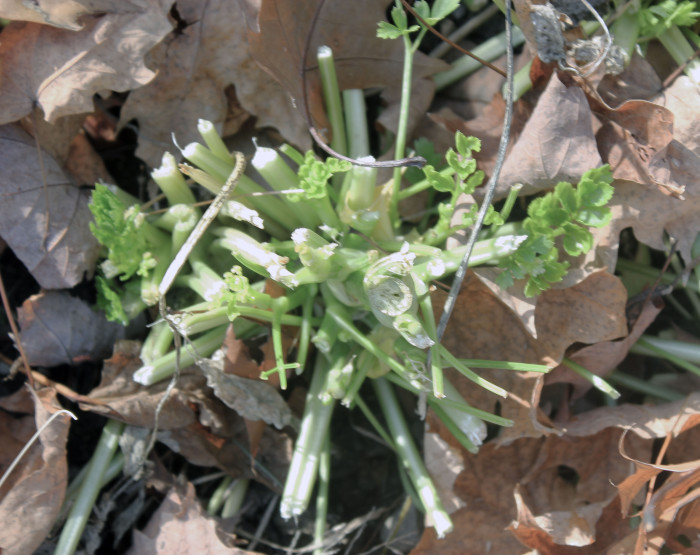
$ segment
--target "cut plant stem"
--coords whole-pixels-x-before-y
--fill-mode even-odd
[[[436,488],[426,469],[422,459],[416,447],[391,386],[384,378],[379,378],[372,381],[378,399],[392,436],[400,461],[406,470],[426,511],[427,523],[434,528],[439,538],[453,530],[453,524],[440,499]]]
[[[568,358],[564,358],[561,364],[563,364],[588,381],[593,385],[593,387],[606,394],[612,399],[617,399],[620,397],[620,393],[615,388],[602,378],[593,373],[581,365]]]
[[[367,121],[367,113],[364,94],[364,90],[356,89],[343,90],[343,100],[345,119],[347,130],[348,155],[352,158],[360,158],[370,155],[369,135]]]
[[[204,119],[199,119],[197,126],[198,131],[204,140],[208,148],[223,161],[232,164],[236,163],[212,122]]]
[[[319,482],[319,486],[316,498],[316,510],[314,528],[314,543],[319,544],[323,542],[324,537],[327,527],[327,519],[329,502],[330,480],[330,434],[326,434],[320,455],[318,472]],[[314,555],[322,555],[325,551],[322,547],[317,547],[314,551]]]
[[[75,552],[102,485],[103,477],[113,458],[118,446],[119,438],[124,428],[124,424],[114,420],[108,420],[104,428],[97,446],[90,460],[87,473],[71,509],[54,552],[55,555],[71,555]]]
[[[343,108],[340,91],[338,84],[332,51],[330,47],[323,45],[318,48],[317,56],[324,100],[328,118],[331,125],[332,137],[330,142],[332,149],[341,154],[347,154],[348,151],[347,146],[345,128],[343,116]]]
[[[328,433],[330,420],[336,402],[325,403],[321,401],[320,394],[325,389],[328,372],[329,362],[324,356],[318,356],[315,365],[307,396],[299,435],[295,446],[280,505],[280,514],[285,519],[301,515],[307,508],[316,479],[320,455],[325,437]]]
[[[151,172],[151,176],[156,183],[164,193],[170,205],[184,204],[185,205],[193,205],[196,201],[195,196],[188,186],[182,174],[179,170],[174,156],[171,153],[167,152],[163,154],[161,166]]]
[[[188,343],[183,344],[180,357],[180,364],[182,368],[193,364],[196,360],[210,355],[222,345],[227,327],[223,325],[210,331]],[[134,373],[133,378],[137,383],[148,386],[172,376],[176,369],[176,351],[172,351],[152,363],[144,366]]]

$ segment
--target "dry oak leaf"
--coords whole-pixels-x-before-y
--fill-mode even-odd
[[[256,117],[256,127],[275,126],[286,140],[304,149],[310,146],[307,129],[301,114],[291,105],[285,92],[277,82],[252,59],[247,42],[247,27],[243,13],[237,2],[221,0],[202,2],[195,0],[186,0],[177,4],[179,16],[187,24],[182,30],[172,33],[152,51],[149,57],[149,65],[158,70],[158,75],[147,85],[132,92],[123,107],[120,118],[120,127],[137,118],[140,127],[139,144],[136,155],[153,167],[158,166],[163,152],[172,148],[172,132],[181,145],[200,139],[196,129],[198,118],[212,121],[219,131],[230,135],[237,131],[250,114]],[[229,126],[235,99],[239,103],[238,112],[248,112],[234,116],[237,126]],[[229,98],[233,86],[235,90],[234,98]]]
[[[0,528],[0,545],[6,553],[33,553],[39,546],[50,531],[61,509],[67,485],[68,471],[66,459],[66,442],[70,425],[70,418],[66,413],[57,417],[40,435],[38,440],[24,456],[21,463],[10,477],[11,490],[6,494],[0,503],[0,518],[3,524]],[[55,390],[43,389],[34,394],[36,429],[40,428],[52,414],[63,408],[57,403]]]
[[[641,314],[636,320],[628,335],[619,341],[603,341],[584,347],[569,355],[570,359],[582,366],[597,376],[605,377],[625,359],[631,346],[635,343],[646,329],[654,320],[662,309],[663,305],[657,306],[652,303],[646,303]],[[591,382],[569,368],[564,363],[551,371],[545,378],[545,384],[560,383],[568,383],[574,385],[573,399],[579,398],[587,392],[592,386]]]
[[[385,19],[385,9],[390,2],[373,0],[342,1],[302,0],[263,0],[258,17],[258,29],[249,21],[248,39],[253,58],[278,80],[291,97],[298,109],[304,110],[304,88],[302,79],[306,79],[306,101],[314,125],[320,130],[327,130],[329,126],[324,111],[315,56],[319,46],[327,44],[333,51],[340,89],[364,89],[374,87],[400,88],[404,54],[403,42],[399,40],[383,40],[376,36],[377,22]],[[424,78],[446,68],[445,63],[416,52],[413,66],[414,84],[420,89],[424,87],[432,88],[433,84]],[[308,46],[307,67],[302,67]],[[416,90],[417,97],[425,97],[421,90]]]
[[[92,218],[88,206],[88,194],[74,186],[53,159],[43,154],[43,173],[37,159],[37,150],[33,139],[17,126],[8,125],[0,127],[0,167],[4,168],[0,181],[0,234],[43,288],[55,289],[72,287],[81,281],[85,273],[92,274],[100,246],[88,228]]]
[[[0,45],[0,96],[3,100],[0,110],[0,124],[15,121],[30,113],[36,104],[41,107],[47,120],[51,122],[62,116],[93,111],[93,94],[104,90],[125,91],[144,85],[156,75],[144,63],[144,55],[172,29],[167,15],[173,0],[131,0],[128,11],[119,8],[103,15],[83,16],[84,27],[76,32],[33,23],[12,22],[3,29]]]
[[[529,120],[505,161],[497,186],[498,196],[505,196],[511,186],[517,183],[525,184],[520,195],[526,195],[554,187],[560,181],[576,183],[587,170],[600,166],[602,162],[596,144],[592,124],[592,115],[584,92],[576,86],[567,86],[560,81],[554,73],[539,100]]]
[[[549,290],[540,295],[535,311],[534,321],[537,334],[535,339],[512,308],[504,304],[473,272],[467,275],[443,339],[443,345],[458,358],[517,361],[552,365],[560,361],[569,345],[579,342],[592,344],[625,336],[627,332],[625,312],[626,290],[618,278],[605,272],[596,272],[575,286],[561,290]],[[521,437],[540,437],[544,432],[542,423],[533,417],[534,410],[528,403],[536,400],[541,386],[541,374],[514,372],[502,370],[489,370],[482,372],[483,377],[508,390],[514,399],[504,402],[464,378],[451,381],[470,404],[488,412],[496,411],[496,403],[502,403],[501,415],[514,420],[515,425],[502,431],[498,441],[505,444]],[[443,294],[436,294],[435,305],[442,306]]]
[[[193,553],[211,555],[244,555],[254,553],[233,547],[235,537],[218,530],[216,519],[205,513],[196,498],[194,486],[188,481],[185,492],[172,489],[151,518],[143,531],[133,530],[133,544],[126,555],[189,555]]]
[[[49,367],[64,364],[75,364],[89,360],[101,360],[110,355],[115,341],[123,336],[124,328],[112,322],[108,322],[102,312],[93,311],[85,301],[74,297],[65,291],[45,291],[27,299],[18,311],[18,318],[21,331],[20,338],[29,362],[33,366]]]
[[[498,553],[523,554],[531,552],[516,540],[512,532],[519,533],[514,524],[509,532],[506,527],[513,520],[523,527],[518,537],[532,548],[540,548],[542,553],[583,553],[595,555],[626,536],[629,530],[629,522],[622,517],[615,484],[619,484],[634,471],[633,465],[619,453],[619,442],[624,430],[628,430],[625,444],[628,454],[639,460],[650,460],[654,439],[664,437],[673,430],[684,430],[700,413],[700,394],[696,393],[681,401],[655,406],[623,405],[596,409],[579,415],[565,426],[563,436],[551,435],[545,438],[521,438],[505,446],[494,441],[485,444],[476,456],[461,448],[440,420],[431,414],[428,421],[431,432],[438,432],[441,438],[461,453],[465,468],[455,480],[454,493],[467,504],[451,515],[456,530],[442,540],[438,540],[433,530],[427,528],[412,555],[468,553],[474,555]],[[557,544],[568,535],[578,540],[595,541],[584,548]],[[555,520],[570,523],[553,538]],[[524,503],[519,521],[515,496],[518,492]],[[600,515],[598,519],[581,511],[589,505],[598,505],[592,511]],[[525,510],[531,515],[544,516],[536,522],[524,520]],[[541,528],[546,524],[552,527],[548,532]]]

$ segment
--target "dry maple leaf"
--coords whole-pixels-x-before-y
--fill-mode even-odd
[[[72,185],[55,161],[43,153],[43,174],[41,166],[37,161],[37,150],[33,139],[18,127],[8,125],[0,128],[0,166],[3,170],[0,180],[0,192],[2,199],[0,206],[0,234],[42,287],[51,289],[72,287],[81,281],[85,273],[92,274],[100,246],[88,228],[92,218],[87,205],[89,196],[83,191]]]
[[[12,22],[2,30],[3,39],[0,43],[0,96],[3,100],[0,110],[0,124],[16,121],[31,112],[36,104],[41,107],[48,122],[67,115],[93,111],[93,94],[103,90],[126,91],[148,83],[156,75],[144,65],[144,55],[172,29],[167,15],[173,0],[131,0],[128,11],[119,13],[124,8],[101,15],[83,16],[84,27],[79,31],[69,31],[35,23]]]

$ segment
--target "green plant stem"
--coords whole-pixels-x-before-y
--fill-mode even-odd
[[[226,332],[227,326],[220,326],[195,339],[190,343],[183,344],[180,359],[180,366],[183,368],[192,364],[199,358],[209,356],[222,345]],[[133,378],[137,383],[148,386],[173,376],[176,369],[176,352],[172,351],[152,363],[141,368],[134,373]]]
[[[240,512],[243,505],[250,481],[250,479],[240,478],[237,479],[229,486],[222,510],[221,517],[225,519],[227,518],[231,518]]]
[[[334,63],[333,53],[330,47],[324,45],[318,48],[317,59],[319,65],[319,69],[326,112],[330,122],[332,131],[331,147],[337,152],[341,154],[347,154],[347,147],[345,127],[343,115],[343,106]]]
[[[316,479],[320,454],[326,434],[328,434],[330,419],[336,402],[322,403],[320,395],[325,388],[329,364],[325,356],[318,356],[307,395],[305,408],[300,430],[295,446],[280,505],[280,514],[285,519],[301,515],[307,508]]]
[[[85,465],[70,483],[66,491],[60,514],[56,519],[56,523],[62,522],[73,504],[73,502],[83,483],[89,467],[89,465]],[[100,489],[119,475],[122,471],[124,466],[125,458],[122,452],[118,450],[102,477]]]
[[[232,476],[225,476],[221,481],[214,492],[211,496],[207,505],[207,513],[211,515],[216,515],[224,504],[229,487],[233,481]]]
[[[480,63],[466,55],[454,62],[449,70],[434,75],[434,80],[438,91],[458,81],[482,67]],[[506,49],[505,32],[497,35],[480,44],[472,50],[473,54],[487,61],[491,62],[504,54]],[[524,36],[518,27],[514,27],[512,36],[513,42],[513,47],[516,48],[524,42]]]
[[[679,400],[685,397],[682,393],[665,387],[661,387],[657,384],[650,383],[646,380],[627,374],[616,369],[607,376],[608,381],[636,392],[666,401],[671,402]]]
[[[615,388],[602,378],[593,373],[581,365],[568,358],[564,358],[561,364],[563,364],[588,381],[593,385],[593,387],[606,394],[612,399],[617,399],[620,397],[620,393]]]
[[[188,186],[182,174],[179,170],[174,156],[167,151],[163,156],[161,166],[151,172],[151,176],[166,196],[170,205],[184,204],[185,205],[193,205],[196,201],[195,196]]]
[[[438,537],[442,538],[453,529],[451,519],[443,507],[436,488],[426,469],[421,457],[416,447],[391,386],[385,379],[379,378],[372,381],[378,399],[392,436],[400,460],[407,472],[425,508],[428,524],[434,527]]]
[[[173,337],[173,333],[167,322],[163,321],[154,325],[151,329],[146,339],[143,343],[141,350],[140,357],[144,364],[149,364],[166,354],[172,344]]]
[[[455,357],[441,344],[437,345],[437,346],[442,357],[445,361],[447,363],[463,375],[478,385],[491,392],[504,398],[507,398],[507,391],[482,378],[463,364],[460,360]]]
[[[433,309],[430,294],[423,297],[420,301],[420,306],[424,322],[424,329],[431,340],[437,344],[437,330],[435,322]],[[436,349],[431,360],[431,373],[433,388],[433,397],[440,398],[444,397],[444,376],[440,360],[440,353]]]
[[[330,479],[330,434],[326,434],[323,443],[320,455],[318,472],[319,484],[316,500],[316,510],[314,526],[314,544],[322,544],[327,527],[327,520],[329,501]],[[314,550],[314,555],[321,555],[325,552],[323,548],[319,547]]]
[[[113,420],[108,420],[104,428],[97,446],[90,460],[87,473],[68,516],[55,550],[53,555],[71,555],[75,552],[90,514],[101,489],[103,477],[113,458],[117,448],[119,439],[124,427],[123,423]]]
[[[404,157],[407,138],[408,120],[410,107],[412,80],[413,58],[416,51],[427,29],[421,29],[419,35],[412,44],[410,39],[407,35],[403,35],[404,45],[404,59],[402,75],[401,98],[394,156],[399,159]],[[395,231],[400,225],[400,220],[398,210],[399,193],[401,185],[402,168],[395,168],[393,174],[393,184],[390,203],[389,216]]]
[[[210,151],[223,161],[232,165],[236,162],[235,161],[216,129],[213,123],[207,120],[198,119],[197,129]]]
[[[657,338],[642,336],[630,350],[630,352],[641,354],[650,354],[665,359],[679,367],[684,369],[696,375],[700,376],[700,367],[688,361],[691,357],[696,358],[700,349],[696,346],[679,342],[670,342],[670,340],[661,340]],[[685,356],[680,356],[671,352],[668,348],[670,346],[675,349],[677,353],[681,353]],[[640,351],[639,347],[643,348]]]
[[[700,61],[695,57],[694,50],[683,34],[677,26],[673,25],[657,37],[664,47],[679,65],[686,64],[684,72],[695,84],[700,84]]]
[[[369,135],[368,130],[366,105],[363,91],[359,89],[343,90],[344,119],[346,123],[348,152],[351,158],[360,158],[370,155]]]

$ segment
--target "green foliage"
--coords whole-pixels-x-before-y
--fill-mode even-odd
[[[530,297],[541,293],[563,278],[568,268],[568,263],[559,261],[559,252],[554,240],[562,235],[562,247],[569,256],[578,256],[589,251],[593,245],[593,237],[587,227],[602,227],[608,224],[612,216],[610,210],[606,205],[612,197],[614,189],[611,185],[612,175],[607,165],[585,172],[576,188],[565,182],[558,183],[553,191],[532,201],[528,208],[528,216],[522,225],[527,237],[516,252],[503,259],[499,265],[504,271],[499,275],[498,282],[502,288],[511,287],[516,279],[527,279],[525,294]]]
[[[352,164],[349,162],[330,157],[324,161],[318,160],[313,153],[309,151],[304,158],[304,162],[299,168],[298,173],[300,180],[300,185],[304,192],[303,194],[291,194],[288,198],[293,201],[297,201],[303,199],[320,199],[326,197],[328,192],[327,189],[328,181],[334,174],[346,172],[352,168]]]
[[[378,23],[377,37],[387,39],[395,39],[403,36],[407,37],[412,33],[421,29],[422,25],[413,25],[409,27],[406,13],[401,4],[400,0],[396,0],[395,5],[392,9],[391,14],[394,24],[383,21]],[[459,0],[436,0],[431,7],[429,3],[424,0],[420,0],[413,5],[413,8],[423,20],[431,26],[433,26],[453,12],[459,5]]]
[[[660,35],[673,26],[693,26],[700,16],[700,12],[695,11],[696,3],[689,1],[665,0],[661,2],[652,4],[644,9],[640,9],[637,13],[640,25],[640,33],[645,36],[656,37]]]
[[[241,266],[234,266],[231,271],[224,274],[224,281],[227,288],[220,293],[219,301],[222,306],[226,306],[228,318],[232,321],[239,315],[237,307],[248,302],[251,297],[250,283],[247,277],[243,275]]]
[[[99,308],[105,312],[106,317],[109,321],[118,322],[126,326],[128,323],[129,319],[123,307],[121,300],[121,294],[111,288],[108,281],[104,278],[100,276],[96,276],[95,284],[97,291],[97,304]]]
[[[148,249],[148,245],[145,236],[140,228],[143,221],[143,217],[136,208],[127,210],[126,205],[106,186],[97,184],[92,196],[92,201],[89,206],[95,220],[90,226],[91,231],[101,244],[108,249],[108,259],[115,275],[119,275],[121,280],[126,280],[137,274],[142,275],[152,264],[152,260],[144,262],[144,256]]]

